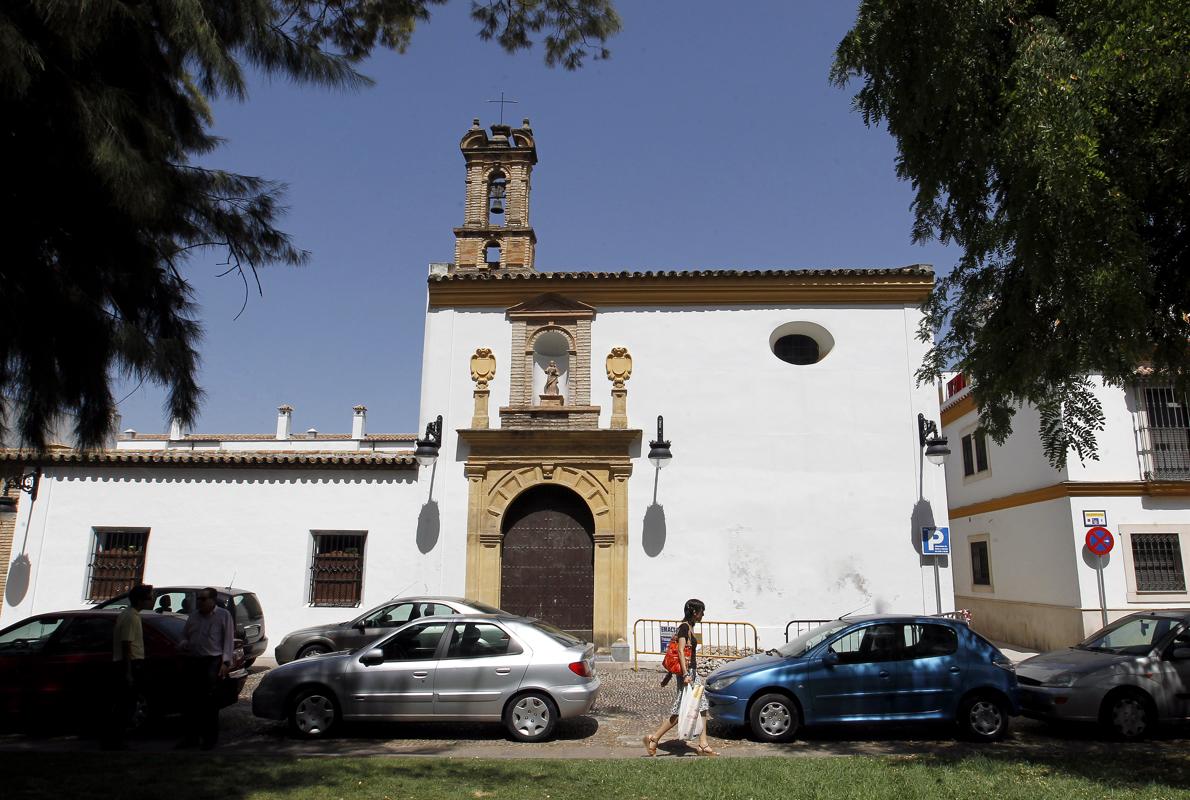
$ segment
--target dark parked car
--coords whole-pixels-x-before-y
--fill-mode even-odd
[[[1114,622],[1071,648],[1048,652],[1023,661],[1018,667],[1022,703],[1025,715],[1051,721],[1098,723],[1119,739],[1139,739],[1151,733],[1158,722],[1190,722],[1190,609],[1139,611]]]
[[[420,617],[445,616],[462,613],[506,613],[492,606],[464,598],[427,596],[394,598],[347,621],[309,627],[288,634],[276,648],[275,655],[279,665],[303,658],[344,650],[354,650],[394,629]]]
[[[1017,683],[1011,660],[960,621],[934,617],[866,616],[835,621],[809,631],[779,648],[740,661],[712,673],[705,682],[711,716],[729,725],[747,725],[761,741],[790,741],[802,725],[899,721],[955,721],[969,738],[986,741],[1001,739],[1008,730],[1010,715],[1018,715]]]
[[[268,671],[253,693],[253,711],[256,716],[274,720],[288,719],[292,732],[307,739],[325,736],[342,720],[503,722],[510,736],[519,741],[540,741],[552,737],[558,720],[587,714],[596,700],[601,683],[594,670],[594,646],[541,621],[504,614],[463,614],[415,619],[357,650],[299,660]]]
[[[10,719],[19,718],[33,724],[83,717],[93,721],[105,718],[110,694],[105,687],[111,676],[114,624],[119,612],[108,610],[78,610],[34,615],[0,631],[0,715]],[[159,715],[181,711],[182,655],[179,649],[185,619],[179,615],[142,612],[146,656],[142,696],[138,700],[136,723],[141,723],[148,714]],[[246,678],[243,651],[238,640],[231,674],[218,685],[220,706],[234,704]]]
[[[258,599],[254,592],[230,587],[217,588],[217,603],[232,612],[236,628],[236,637],[243,640],[246,660],[245,667],[249,667],[267,650],[268,640],[266,636],[264,614]],[[164,613],[190,614],[196,607],[196,593],[204,586],[154,586],[154,611]],[[124,593],[99,604],[97,609],[122,609],[128,606],[128,595]]]

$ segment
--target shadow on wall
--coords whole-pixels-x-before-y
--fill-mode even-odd
[[[663,506],[654,502],[649,505],[644,516],[641,541],[644,551],[649,557],[656,557],[663,551],[667,536],[665,512]]]
[[[416,537],[416,543],[419,550],[422,554],[427,554],[435,548],[440,536],[440,514],[438,502],[430,499],[421,509],[418,519]]]
[[[21,603],[25,597],[29,588],[31,573],[31,563],[27,553],[20,553],[12,562],[8,571],[5,593],[5,603],[10,606],[15,606]]]

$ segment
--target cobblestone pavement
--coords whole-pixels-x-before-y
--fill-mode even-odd
[[[598,664],[602,685],[601,694],[590,716],[560,722],[555,741],[533,745],[510,741],[499,724],[418,723],[344,724],[330,740],[309,742],[290,738],[284,724],[255,718],[251,712],[250,693],[263,677],[263,669],[251,674],[238,703],[222,711],[219,753],[233,754],[318,755],[410,755],[464,757],[569,758],[644,757],[642,738],[668,714],[674,686],[659,687],[662,674],[652,667],[636,673],[622,664]],[[712,747],[725,756],[779,756],[904,755],[939,753],[959,755],[982,752],[986,747],[955,740],[952,726],[846,727],[803,731],[795,742],[779,745],[752,743],[742,730],[724,729],[712,723],[709,734]],[[1001,753],[1052,757],[1063,752],[1088,757],[1111,754],[1115,759],[1131,751],[1139,758],[1184,752],[1190,738],[1190,729],[1168,731],[1145,743],[1125,744],[1102,741],[1094,727],[1055,728],[1017,717],[1008,740],[993,746]],[[0,735],[0,751],[74,751],[99,749],[96,741],[76,736],[33,736],[12,733]],[[179,737],[176,719],[167,719],[132,742],[134,751],[169,752]],[[661,758],[696,757],[692,749],[668,739],[657,752]]]

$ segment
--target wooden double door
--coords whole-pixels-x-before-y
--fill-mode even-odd
[[[594,568],[594,521],[589,507],[581,497],[569,489],[559,486],[539,486],[528,490],[518,497],[507,510],[502,524],[501,607],[509,612],[540,619],[588,641],[593,640]]]

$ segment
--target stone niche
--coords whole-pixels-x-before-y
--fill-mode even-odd
[[[591,327],[596,310],[588,305],[551,293],[538,296],[507,309],[507,318],[512,326],[512,338],[509,406],[500,407],[501,427],[508,428],[585,430],[598,428],[600,407],[591,405]]]

